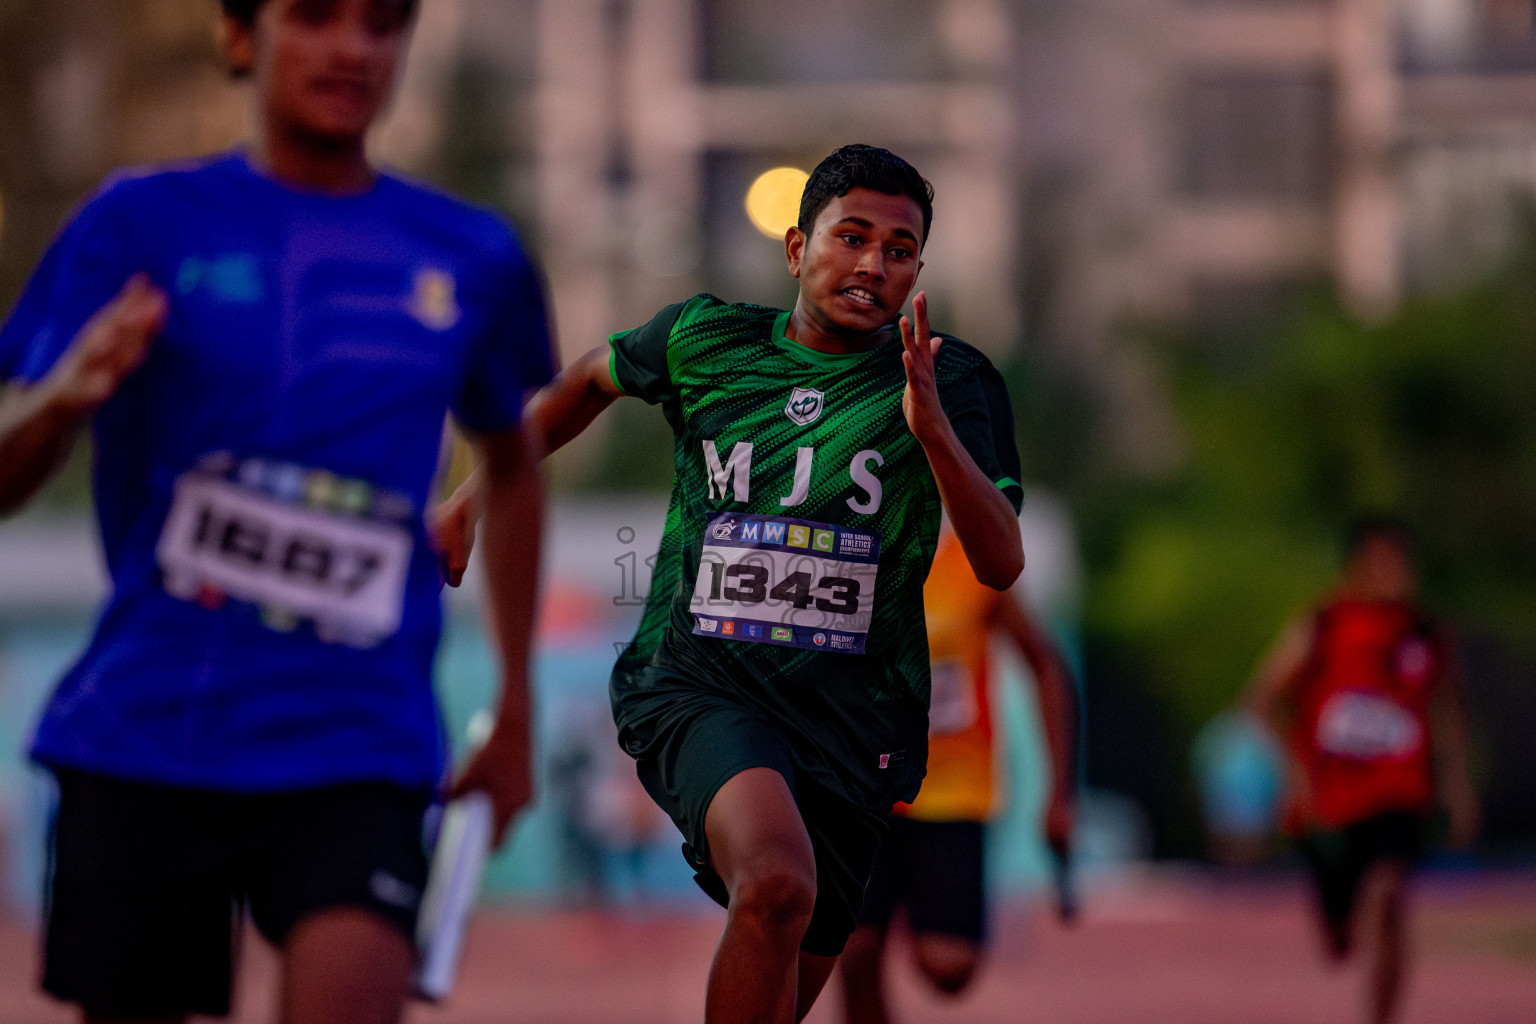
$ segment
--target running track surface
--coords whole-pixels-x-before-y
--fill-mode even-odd
[[[1358,1020],[1362,983],[1358,968],[1331,971],[1320,961],[1303,892],[1297,879],[1235,881],[1199,872],[1164,869],[1154,874],[1103,880],[1087,888],[1085,915],[1073,930],[1060,927],[1042,908],[1018,903],[998,908],[992,960],[971,991],[956,1002],[944,1002],[925,992],[900,960],[893,964],[894,1005],[903,1024],[1333,1024]],[[633,911],[490,910],[472,925],[458,990],[443,1007],[413,1006],[408,1024],[699,1024],[705,975],[723,915],[707,910],[679,915]],[[1402,1024],[1529,1024],[1536,1021],[1536,873],[1428,878],[1417,883],[1412,924],[1415,954]],[[0,1022],[7,1024],[73,1024],[74,1013],[34,992],[36,941],[28,922],[0,917]],[[270,1023],[275,959],[253,934],[248,943],[236,1024]],[[836,978],[810,1017],[811,1024],[838,1024]]]

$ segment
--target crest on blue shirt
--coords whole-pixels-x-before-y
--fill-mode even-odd
[[[785,408],[785,415],[797,425],[806,426],[818,419],[823,412],[825,396],[823,392],[814,389],[794,387]]]
[[[460,321],[461,311],[456,299],[456,282],[451,274],[441,270],[428,268],[418,271],[415,277],[413,294],[409,308],[412,315],[427,328],[437,331],[449,330]]]
[[[201,291],[220,301],[243,303],[253,303],[261,301],[265,294],[259,264],[255,256],[242,253],[232,253],[214,257],[189,256],[182,261],[178,268],[175,280],[175,291],[182,296]]]

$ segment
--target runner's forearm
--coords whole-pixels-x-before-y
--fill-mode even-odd
[[[528,436],[528,444],[540,459],[545,457],[579,435],[621,393],[610,381],[607,366],[607,346],[601,346],[585,354],[536,393],[524,409],[523,430]],[[482,491],[485,485],[483,468],[477,468],[465,478],[439,509],[443,511],[462,506],[471,525],[478,522],[486,504]]]
[[[497,718],[520,735],[526,735],[529,720],[528,663],[536,607],[543,520],[543,485],[538,465],[530,448],[534,441],[521,431],[512,431],[481,443],[482,469],[475,475],[481,478],[481,511],[485,521],[483,552],[493,628],[503,668],[503,690]]]
[[[1071,673],[1060,653],[1035,622],[1020,606],[1016,598],[1011,595],[999,601],[996,627],[1010,639],[1023,657],[1035,682],[1041,719],[1053,775],[1053,792],[1070,800],[1075,793],[1077,780],[1077,737],[1079,718],[1076,689]]]
[[[45,483],[64,461],[91,411],[66,407],[46,381],[35,385],[14,387],[0,399],[0,513],[8,514],[17,510]]]
[[[1053,791],[1070,800],[1075,797],[1077,777],[1076,763],[1078,712],[1075,688],[1064,664],[1057,658],[1053,658],[1051,667],[1042,672],[1037,669],[1036,676],[1041,713],[1053,776]]]
[[[1278,743],[1285,744],[1290,724],[1289,715],[1294,709],[1294,690],[1302,672],[1310,657],[1313,640],[1312,624],[1310,618],[1302,618],[1289,623],[1266,656],[1247,689],[1245,704],[1254,716],[1267,728]]]
[[[539,444],[541,458],[560,448],[586,429],[600,413],[622,394],[611,378],[608,367],[609,349],[606,344],[590,350],[565,369],[531,399],[525,411],[524,422]]]
[[[1460,675],[1453,668],[1432,699],[1431,710],[1437,787],[1441,795],[1448,800],[1470,797],[1472,790],[1469,771],[1467,730],[1461,695],[1462,685]]]
[[[1023,571],[1025,559],[1017,516],[1005,495],[979,468],[945,420],[931,438],[919,437],[938,486],[941,499],[959,541],[979,581],[997,590],[1008,589]]]

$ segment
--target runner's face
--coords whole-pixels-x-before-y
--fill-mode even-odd
[[[297,134],[333,143],[360,142],[389,98],[408,37],[410,19],[401,0],[271,0],[260,9],[254,27],[227,24],[229,58],[235,68],[251,72],[265,119]]]
[[[1365,540],[1358,549],[1354,558],[1356,572],[1360,587],[1369,596],[1384,600],[1408,600],[1415,596],[1417,589],[1417,576],[1409,554],[1400,543],[1386,537],[1373,537]]]
[[[835,338],[857,338],[875,332],[895,319],[915,284],[921,266],[922,214],[918,204],[910,197],[854,188],[846,196],[834,197],[815,219],[809,236],[792,227],[785,243],[791,275],[801,281],[797,307],[822,333]]]

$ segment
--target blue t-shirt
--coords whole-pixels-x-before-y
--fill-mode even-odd
[[[440,629],[439,576],[422,524],[448,411],[473,432],[496,432],[518,424],[525,395],[551,378],[552,356],[541,282],[516,239],[496,216],[387,175],[365,193],[345,198],[300,192],[264,177],[237,153],[200,164],[118,177],[86,204],[47,254],[0,334],[0,377],[36,382],[49,371],[83,324],[136,272],[146,272],[169,297],[169,321],[144,362],[94,417],[96,514],[113,590],[88,649],[58,684],[38,727],[31,752],[41,762],[154,782],[239,791],[280,790],[364,779],[427,787],[441,778],[445,752],[429,675]]]

